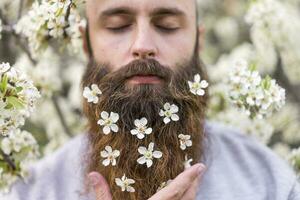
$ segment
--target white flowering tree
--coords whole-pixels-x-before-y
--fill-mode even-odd
[[[85,123],[82,115],[80,98],[81,94],[91,103],[96,103],[101,92],[95,85],[80,91],[80,81],[86,62],[81,49],[82,41],[78,26],[85,26],[83,11],[85,0],[0,0],[0,192],[7,192],[13,183],[19,178],[26,179],[29,165],[58,148],[71,138],[82,131]],[[270,147],[285,159],[287,159],[300,175],[300,92],[300,40],[297,34],[300,30],[300,0],[250,0],[246,1],[234,0],[199,0],[199,21],[205,25],[206,32],[205,47],[201,55],[209,70],[210,81],[202,80],[199,75],[195,75],[194,80],[187,80],[187,84],[194,95],[203,95],[208,86],[211,97],[207,117],[212,120],[221,122],[239,128],[243,133],[251,135]],[[117,131],[114,124],[119,118],[116,113],[103,112],[99,123],[107,133]],[[131,130],[132,134],[141,139],[153,131],[147,124],[147,119],[136,119],[136,129]],[[141,156],[139,164],[151,165],[153,161],[146,158],[150,151],[156,160],[162,155],[154,146],[150,145],[139,150]],[[160,113],[166,124],[178,120],[176,105],[166,104]],[[102,163],[106,165],[113,164],[120,153],[108,146],[101,153],[101,157],[108,158]],[[188,135],[180,135],[181,149],[189,148],[192,142]],[[123,185],[124,181],[132,181],[124,175],[116,180],[122,190],[133,191],[132,187]],[[187,167],[191,160],[187,157]]]

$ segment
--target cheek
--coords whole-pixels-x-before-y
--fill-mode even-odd
[[[170,66],[173,66],[177,64],[182,62],[184,60],[189,60],[193,54],[194,52],[195,40],[195,36],[188,36],[185,34],[177,34],[179,35],[174,35],[174,37],[169,37],[161,38],[161,41],[158,42],[159,45],[160,55],[163,62]]]
[[[103,35],[99,35],[95,38],[94,38],[92,46],[93,48],[95,58],[98,62],[111,64],[109,65],[112,66],[117,66],[113,68],[115,69],[110,69],[114,71],[121,67],[125,63],[121,62],[123,61],[128,52],[128,48],[130,45],[130,41],[126,35],[115,37],[110,36],[106,36],[104,33]]]

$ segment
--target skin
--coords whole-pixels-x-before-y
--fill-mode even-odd
[[[190,60],[194,52],[196,42],[197,32],[198,31],[200,46],[203,39],[203,29],[201,26],[197,27],[195,7],[195,0],[91,0],[87,0],[87,6],[86,13],[89,25],[89,37],[94,59],[99,63],[105,63],[109,64],[111,72],[115,71],[134,60],[149,58],[155,59],[163,65],[175,70],[175,66]],[[201,181],[202,175],[205,169],[205,165],[197,163],[177,176],[172,183],[154,195],[148,200],[188,200],[195,199],[198,185]],[[91,172],[88,177],[95,192],[97,200],[112,200],[111,196],[110,189],[102,175],[96,172]],[[159,77],[150,76],[136,76],[127,81],[130,84],[139,84],[143,83],[154,84],[160,83]],[[87,41],[84,41],[84,50],[88,55],[88,48]],[[85,28],[81,28],[82,38],[86,38]],[[201,47],[196,47],[199,51]]]

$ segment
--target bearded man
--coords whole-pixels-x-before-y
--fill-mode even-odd
[[[88,27],[81,30],[84,38],[84,49],[90,59],[82,80],[84,113],[88,119],[88,127],[86,133],[76,137],[55,153],[43,159],[31,170],[32,176],[28,183],[18,182],[13,188],[7,199],[72,200],[76,199],[117,200],[194,200],[300,200],[300,191],[296,176],[290,167],[268,149],[251,138],[226,127],[205,120],[205,112],[208,98],[207,77],[204,66],[199,57],[203,32],[197,25],[196,1],[189,0],[87,0],[87,11]]]

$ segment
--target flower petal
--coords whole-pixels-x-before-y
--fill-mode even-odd
[[[102,164],[105,166],[108,166],[110,162],[110,160],[108,159],[104,159],[106,160],[103,160]]]
[[[144,164],[146,162],[146,158],[143,156],[139,158],[138,157],[137,162],[140,164]]]
[[[110,127],[113,132],[118,132],[119,129],[117,125],[116,124],[112,124]]]
[[[171,119],[174,121],[178,121],[179,120],[179,116],[176,114],[172,114]]]
[[[97,121],[97,124],[101,125],[101,126],[105,124],[105,121],[101,119]]]
[[[109,114],[105,111],[101,112],[101,118],[104,119],[108,119],[109,118]]]
[[[101,157],[105,158],[109,156],[107,155],[109,155],[107,151],[101,151],[100,153]]]
[[[161,158],[162,156],[162,152],[158,151],[154,151],[153,154],[152,154],[154,158]]]
[[[170,108],[170,112],[175,113],[179,112],[178,111],[178,106],[177,106],[174,104],[172,104]]]
[[[105,149],[108,153],[112,153],[112,147],[110,146],[106,146]]]
[[[146,126],[147,124],[147,120],[144,116],[143,119],[142,117],[140,121],[142,125],[142,126]]]
[[[141,147],[138,148],[138,152],[141,154],[145,154],[147,151],[146,147],[141,146]]]
[[[194,81],[196,82],[200,82],[201,78],[202,77],[198,74],[197,73],[194,77]]]
[[[142,139],[146,136],[144,134],[140,133],[138,133],[137,136],[138,139]]]
[[[151,151],[152,152],[154,147],[154,143],[152,141],[148,146],[148,151]]]
[[[138,130],[134,129],[130,131],[132,135],[136,135],[140,132]]]
[[[165,110],[169,110],[171,106],[170,103],[166,103],[165,102],[164,107]]]
[[[164,121],[165,124],[167,124],[171,121],[169,117],[165,117],[163,121]]]
[[[135,119],[137,120],[134,120],[134,124],[136,127],[140,127],[141,125],[141,123],[139,119]]]
[[[106,135],[110,133],[111,131],[110,127],[108,126],[104,126],[103,131],[104,134]]]
[[[122,186],[123,185],[123,181],[119,178],[115,178],[115,181],[118,186]]]
[[[147,168],[151,167],[153,163],[154,162],[150,159],[149,158],[146,162]]]
[[[135,192],[135,189],[131,186],[127,186],[127,191],[130,192]]]
[[[202,89],[198,89],[196,93],[198,94],[196,95],[203,96],[205,93],[206,92]]]
[[[145,130],[145,134],[151,134],[152,132],[152,128],[148,128]]]
[[[119,119],[119,115],[117,113],[111,112],[111,116],[110,117],[113,122],[117,122]]]

